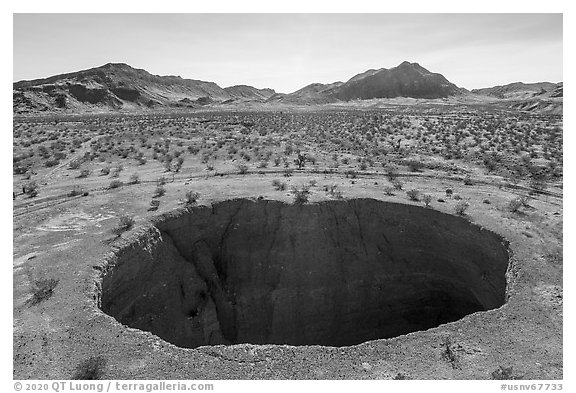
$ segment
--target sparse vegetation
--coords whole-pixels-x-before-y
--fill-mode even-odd
[[[130,175],[128,183],[132,185],[137,184],[140,182],[139,175],[136,173],[134,173]]]
[[[432,200],[432,196],[429,194],[424,194],[422,197],[423,202],[424,202],[426,207],[429,207]]]
[[[456,214],[461,216],[465,215],[469,207],[469,203],[463,200],[461,200],[455,205],[454,209]]]
[[[240,174],[244,175],[248,173],[249,169],[247,165],[243,164],[242,164],[238,166],[238,170],[239,174]]]
[[[123,233],[132,229],[135,223],[135,221],[132,217],[125,215],[121,215],[119,218],[118,224],[112,229],[112,231],[115,235],[119,236]]]
[[[200,196],[201,195],[197,192],[194,192],[190,190],[185,193],[185,204],[188,205],[195,205],[197,202]]]
[[[121,181],[116,179],[111,181],[108,188],[110,189],[114,189],[122,187],[125,184]]]
[[[286,183],[282,182],[279,180],[276,179],[272,181],[272,184],[275,190],[280,191],[285,191],[287,186]]]
[[[309,188],[311,188],[307,185],[304,185],[299,188],[298,188],[294,186],[291,188],[291,193],[293,194],[294,198],[294,203],[297,204],[303,204],[307,203],[309,199],[311,194]]]
[[[154,192],[153,197],[154,198],[158,198],[164,196],[166,192],[166,190],[164,186],[160,184],[158,184]]]
[[[417,189],[412,189],[407,191],[406,192],[406,193],[408,197],[411,201],[419,201],[419,197],[420,193]]]

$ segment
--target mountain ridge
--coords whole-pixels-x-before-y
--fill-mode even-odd
[[[420,99],[441,99],[469,95],[493,99],[510,98],[526,99],[530,98],[551,99],[562,97],[563,93],[562,83],[556,84],[545,82],[534,84],[525,84],[521,82],[469,91],[454,84],[441,74],[432,72],[415,62],[404,61],[396,67],[371,69],[355,75],[345,82],[313,83],[291,93],[278,93],[270,88],[259,89],[249,85],[236,85],[223,88],[214,82],[183,78],[179,76],[170,75],[164,76],[154,75],[143,69],[135,68],[125,63],[108,63],[98,67],[36,79],[13,82],[13,113],[20,114],[39,112],[56,112],[133,111],[178,108],[198,108],[217,105],[239,105],[246,104],[269,105],[281,104],[292,105],[320,105],[362,100],[385,99],[402,97]]]

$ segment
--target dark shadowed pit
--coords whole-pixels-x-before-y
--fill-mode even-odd
[[[102,279],[100,305],[102,310],[123,324],[151,332],[178,346],[191,348],[206,345],[243,343],[342,346],[419,331],[457,320],[471,313],[497,308],[505,302],[508,255],[506,242],[496,234],[472,224],[465,219],[421,207],[364,199],[353,199],[293,206],[277,201],[232,200],[164,215],[155,221],[155,227],[133,242],[117,251]]]

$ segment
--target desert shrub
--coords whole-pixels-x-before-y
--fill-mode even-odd
[[[303,186],[299,189],[293,186],[291,190],[291,192],[294,196],[294,203],[297,204],[302,204],[307,203],[310,197],[310,195],[309,186]]]
[[[348,178],[354,179],[357,178],[357,172],[354,170],[350,169],[345,172],[345,177]]]
[[[385,195],[390,196],[394,196],[394,187],[390,186],[385,186],[383,192],[384,190]]]
[[[118,223],[112,230],[112,232],[118,236],[119,236],[124,232],[128,231],[133,228],[135,221],[132,217],[126,215],[122,215],[119,217],[119,221]]]
[[[109,185],[109,189],[113,189],[118,188],[123,186],[125,184],[121,181],[116,179],[114,180],[112,180]]]
[[[243,164],[239,165],[238,164],[238,168],[239,174],[241,174],[243,175],[248,173],[249,169],[247,165]]]
[[[158,208],[160,204],[160,200],[156,199],[152,199],[150,203],[150,208],[149,206],[148,211],[156,211]]]
[[[78,178],[85,178],[89,176],[91,172],[89,172],[91,171],[87,169],[83,169],[80,171],[80,175],[79,173]]]
[[[31,298],[26,302],[29,306],[33,306],[38,304],[45,300],[49,299],[53,294],[55,288],[60,280],[50,278],[46,279],[35,280],[33,284],[33,293]]]
[[[97,380],[102,379],[104,374],[106,363],[106,359],[101,356],[94,356],[85,360],[79,364],[76,368],[72,379],[77,380]]]
[[[36,182],[32,181],[27,183],[23,186],[23,192],[31,198],[36,197],[38,194],[38,186]]]
[[[402,190],[403,186],[403,184],[399,179],[395,179],[391,182],[394,189],[398,190]]]
[[[451,198],[452,198],[453,194],[453,190],[449,188],[450,189],[446,189],[445,191],[446,195],[446,197]]]
[[[154,191],[153,198],[163,197],[161,196],[165,195],[166,191],[165,187],[163,185],[159,184]]]
[[[517,212],[520,208],[522,205],[521,200],[520,202],[519,198],[515,198],[512,200],[508,202],[507,209],[511,212]]]
[[[467,174],[464,178],[464,184],[467,185],[473,185],[473,182],[470,174]]]
[[[130,175],[128,183],[131,184],[138,184],[140,182],[139,175],[136,173],[134,173]]]
[[[520,196],[515,198],[508,203],[507,208],[510,212],[518,212],[519,210],[522,206],[527,207],[529,206],[528,202],[528,198],[525,196]]]
[[[185,194],[185,203],[188,205],[192,205],[196,204],[200,196],[200,195],[198,192],[188,191]]]
[[[81,166],[82,162],[82,160],[80,159],[74,159],[76,160],[72,160],[69,164],[69,169],[77,169]]]
[[[24,174],[30,169],[28,166],[22,165],[15,165],[13,168],[13,173],[16,174]]]
[[[115,168],[111,175],[112,178],[117,178],[123,169],[124,168],[120,165]]]
[[[388,164],[385,164],[385,169],[386,177],[387,177],[389,181],[392,181],[398,177],[398,171],[396,167],[392,165]]]
[[[272,181],[272,184],[276,191],[283,191],[285,190],[287,186],[286,183],[282,182],[279,180],[276,179]]]
[[[407,160],[406,163],[407,166],[411,172],[417,172],[421,171],[424,166],[424,164],[420,161],[413,159],[409,160]]]
[[[424,202],[426,207],[430,207],[429,206],[432,200],[432,196],[429,194],[424,194],[422,199],[423,199]]]
[[[469,203],[463,200],[461,200],[456,204],[454,208],[457,215],[465,215],[466,212],[469,207]]]
[[[545,181],[540,179],[531,179],[529,183],[529,187],[537,191],[542,191],[546,189],[547,187],[547,185]]]
[[[331,185],[324,185],[324,191],[330,196],[337,199],[342,199],[343,197],[342,192],[339,190],[337,190],[337,184],[333,184]]]
[[[412,189],[407,191],[406,192],[406,193],[408,197],[411,201],[418,201],[419,199],[419,191],[416,189]]]
[[[157,181],[158,185],[162,186],[166,184],[167,181],[165,177],[163,176],[161,176],[161,177],[157,179]]]
[[[48,160],[43,164],[47,167],[53,167],[59,164],[59,160],[57,159],[50,159],[52,160]]]

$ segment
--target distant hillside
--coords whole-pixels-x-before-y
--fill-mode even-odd
[[[505,85],[472,90],[471,93],[499,99],[507,102],[507,106],[511,109],[526,112],[545,114],[563,114],[563,83],[554,83],[548,82],[528,83],[517,82]]]
[[[261,100],[265,100],[277,93],[274,90],[269,88],[262,89],[258,89],[254,87],[245,85],[237,85],[224,88],[225,91],[235,98],[241,99],[245,99],[254,100],[254,99]]]
[[[301,89],[289,94],[277,94],[269,98],[268,103],[275,102],[289,104],[323,104],[335,102],[337,100],[332,93],[333,89],[337,88],[343,84],[342,82],[333,82],[335,83],[327,84],[315,83],[308,85]]]
[[[103,66],[81,71],[53,76],[48,78],[13,83],[13,109],[15,113],[42,111],[64,110],[76,112],[107,110],[135,110],[149,108],[176,107],[199,107],[228,100],[264,100],[275,92],[268,89],[261,90],[247,86],[234,86],[225,90],[213,82],[185,79],[178,76],[161,76],[153,75],[142,69],[136,69],[126,64],[118,63],[110,63]]]
[[[556,84],[548,82],[530,83],[515,82],[510,84],[485,88],[471,90],[472,93],[503,99],[524,99],[533,97],[537,95],[541,95],[556,89]]]

